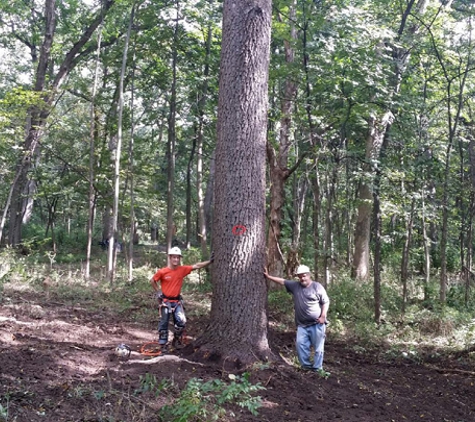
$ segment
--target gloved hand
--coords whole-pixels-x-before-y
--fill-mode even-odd
[[[214,260],[214,251],[212,251],[209,259],[209,260],[212,264]]]

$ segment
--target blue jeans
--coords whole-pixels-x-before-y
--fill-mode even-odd
[[[317,324],[305,327],[297,326],[296,346],[299,362],[304,369],[308,369],[317,370],[322,369],[323,365],[324,345],[326,328],[325,324]],[[311,349],[312,345],[314,349],[313,366],[311,360]]]

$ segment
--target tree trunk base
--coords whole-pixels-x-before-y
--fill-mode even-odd
[[[281,363],[284,361],[280,356],[269,349],[265,351],[260,351],[250,348],[232,348],[207,344],[200,345],[196,342],[187,346],[183,350],[183,354],[188,359],[199,363],[214,364],[218,365],[225,371],[245,370],[248,367],[257,363],[265,363],[276,362]]]

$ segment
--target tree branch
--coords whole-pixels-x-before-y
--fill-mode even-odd
[[[90,39],[92,35],[104,19],[105,16],[116,0],[106,0],[103,7],[100,11],[98,15],[90,25],[84,32],[78,41],[73,46],[66,56],[64,60],[61,64],[53,83],[53,89],[58,89],[70,72],[78,62],[78,58],[81,57],[81,50]]]

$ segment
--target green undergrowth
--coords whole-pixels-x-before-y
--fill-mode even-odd
[[[228,408],[231,404],[256,416],[262,404],[262,398],[254,394],[260,390],[266,389],[260,383],[252,384],[249,380],[249,374],[245,373],[241,376],[230,374],[228,382],[220,379],[214,379],[206,381],[196,378],[189,379],[184,388],[178,390],[174,393],[172,388],[168,397],[170,402],[161,408],[159,412],[159,420],[165,422],[210,421],[236,420],[236,412]],[[170,382],[166,389],[170,392]]]

